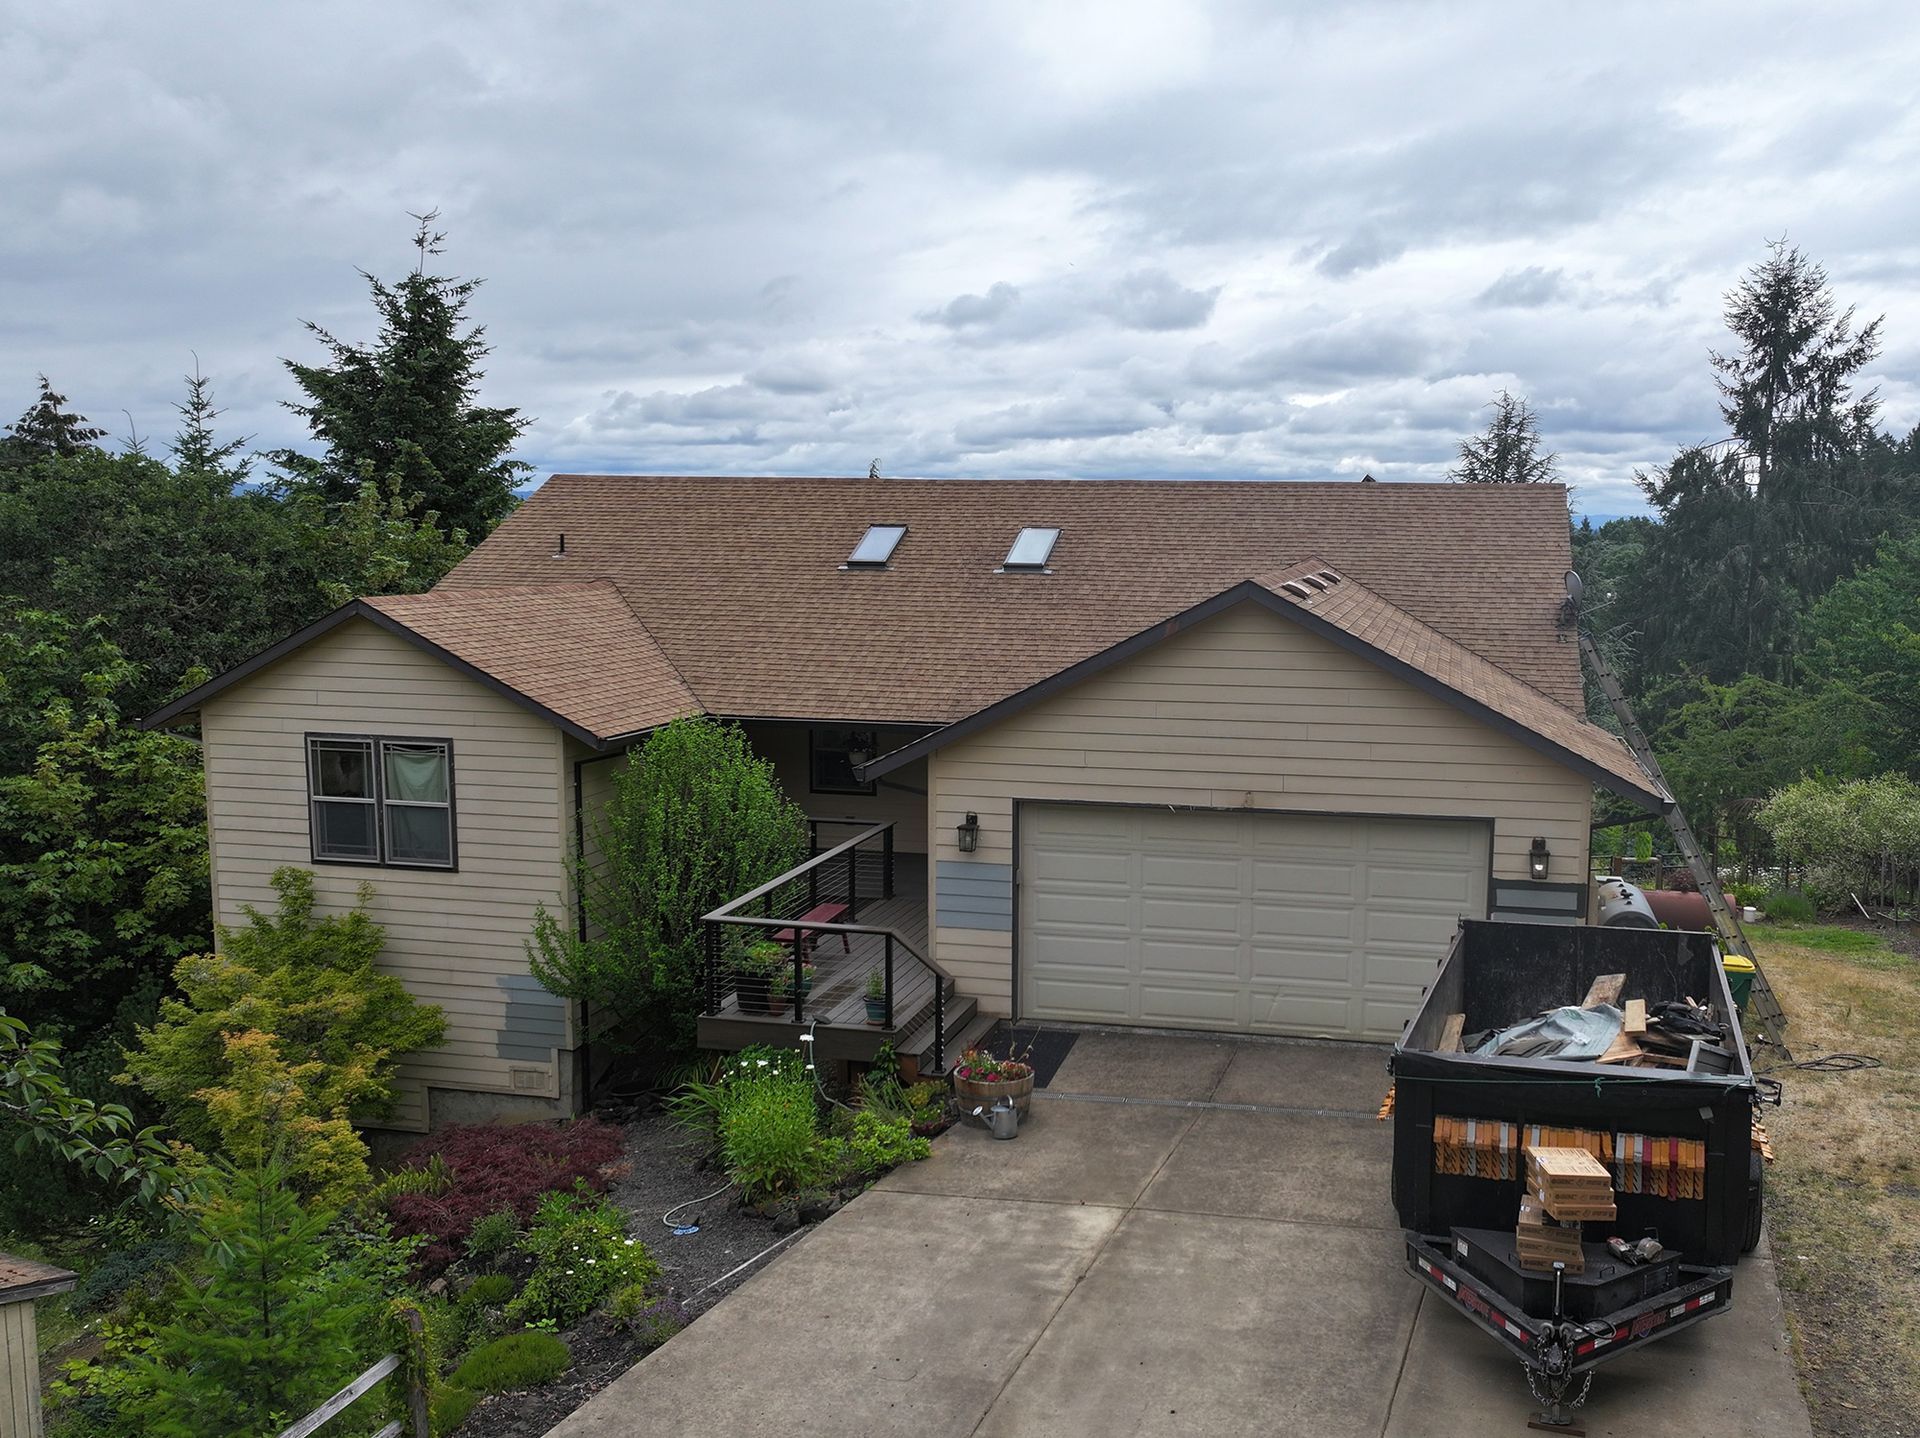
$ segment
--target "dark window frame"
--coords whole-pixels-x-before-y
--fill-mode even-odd
[[[873,732],[858,726],[829,726],[825,727],[809,727],[808,764],[809,792],[815,794],[834,794],[871,797],[877,795],[877,780],[862,784],[855,781],[848,785],[824,784],[820,782],[819,759],[823,753],[850,753],[851,745],[822,745],[822,735],[834,734],[849,736]]]
[[[452,740],[433,736],[324,732],[307,732],[303,737],[310,860],[315,864],[449,872],[459,871],[456,759]],[[385,773],[387,746],[436,747],[445,754],[447,784],[448,860],[443,862],[391,858]],[[321,802],[368,803],[372,809],[376,855],[371,858],[320,854],[317,843],[316,805]],[[358,744],[368,746],[372,794],[371,800],[335,797],[331,799],[316,794],[315,743]],[[407,807],[442,807],[422,801],[394,801]]]

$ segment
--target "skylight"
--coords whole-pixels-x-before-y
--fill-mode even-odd
[[[900,525],[874,525],[869,527],[846,561],[846,568],[884,568],[907,531],[907,527]]]
[[[1061,531],[1056,527],[1026,527],[1019,532],[1003,563],[1003,568],[1009,570],[1044,570]]]

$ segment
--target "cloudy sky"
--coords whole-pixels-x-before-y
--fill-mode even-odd
[[[0,0],[0,412],[24,409],[40,369],[98,422],[162,438],[196,353],[232,426],[264,447],[302,440],[279,357],[314,358],[301,318],[362,339],[372,324],[357,266],[392,277],[411,266],[409,211],[441,210],[448,271],[487,278],[474,306],[494,345],[485,397],[537,417],[520,453],[542,471],[862,473],[874,457],[888,474],[1439,478],[1502,386],[1529,396],[1586,513],[1634,511],[1633,469],[1721,433],[1705,351],[1721,342],[1720,296],[1773,237],[1786,236],[1827,265],[1842,300],[1888,318],[1878,381],[1890,426],[1920,423],[1920,14],[1900,6],[1163,3],[489,4],[31,4]]]

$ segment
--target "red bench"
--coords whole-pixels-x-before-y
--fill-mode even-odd
[[[796,924],[839,922],[846,914],[849,908],[845,903],[827,902],[813,907],[800,917]],[[772,937],[777,942],[791,946],[796,937],[796,928],[791,927],[775,931]],[[809,932],[806,939],[806,946],[810,951],[821,936],[817,933]],[[850,953],[849,935],[841,932],[843,951]]]

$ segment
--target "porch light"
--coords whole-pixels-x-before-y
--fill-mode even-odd
[[[1530,877],[1536,881],[1546,880],[1548,874],[1551,855],[1544,838],[1536,836],[1533,840],[1529,852]]]
[[[960,852],[971,853],[976,851],[979,837],[979,823],[977,813],[969,811],[962,823],[957,826],[957,839]]]

